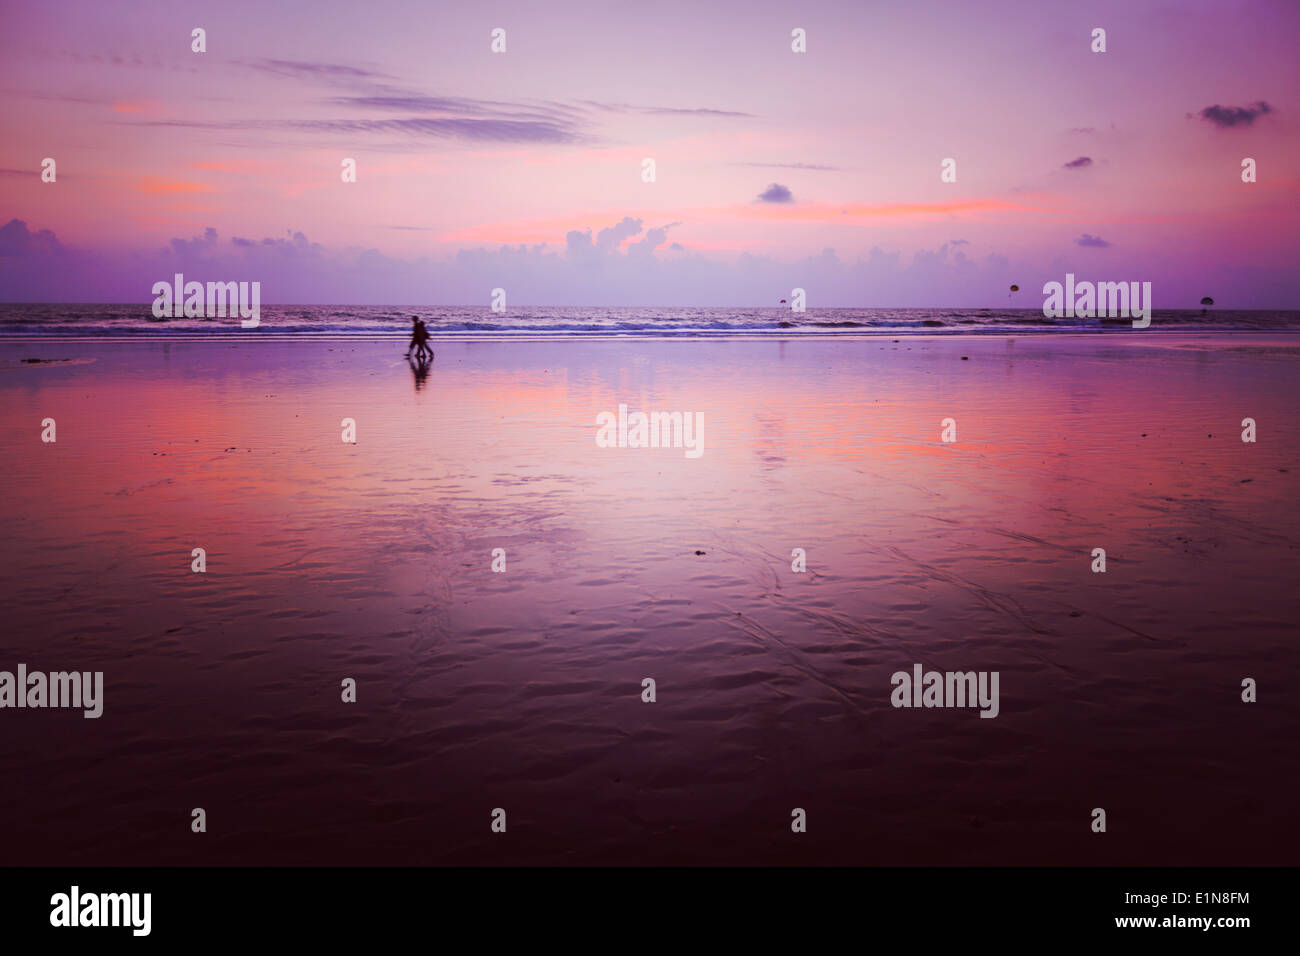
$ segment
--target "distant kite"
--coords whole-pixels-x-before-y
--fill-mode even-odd
[[[1214,305],[1214,300],[1210,297],[1204,297],[1200,300],[1200,304],[1204,306],[1210,306]]]
[[[1013,284],[1009,287],[1011,292],[1015,292],[1019,291],[1019,287],[1017,284]]]

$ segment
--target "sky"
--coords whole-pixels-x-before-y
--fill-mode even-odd
[[[486,304],[497,287],[516,305],[770,305],[804,287],[809,306],[1005,306],[1010,282],[1035,309],[1045,281],[1152,281],[1155,308],[1195,307],[1204,294],[1226,308],[1300,308],[1300,125],[1300,5],[1291,0],[832,2],[414,2],[47,2],[0,1],[0,301],[148,301],[156,280],[261,281],[263,303]],[[1256,160],[1257,182],[1241,182],[1244,158]],[[191,50],[193,28],[206,30],[206,53]],[[356,182],[341,181],[343,159],[356,160]],[[955,159],[956,182],[941,182],[941,163]],[[1094,28],[1106,30],[1106,52],[1092,52]],[[43,159],[55,159],[55,182],[41,181]],[[492,52],[493,29],[505,30],[505,53]],[[792,51],[794,29],[805,31],[806,53]]]

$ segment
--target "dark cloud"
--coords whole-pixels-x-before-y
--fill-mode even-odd
[[[1247,107],[1225,107],[1218,104],[1204,108],[1199,115],[1219,128],[1229,128],[1239,126],[1249,126],[1260,116],[1276,111],[1264,101],[1259,101]]]
[[[437,139],[459,139],[476,142],[529,143],[573,143],[581,138],[576,128],[549,121],[531,121],[453,117],[423,117],[419,118],[362,120],[262,120],[219,122],[176,120],[143,121],[130,124],[157,127],[203,129],[215,131],[269,131],[292,129],[325,133],[397,133]]]
[[[748,117],[753,114],[709,108],[690,108],[581,101],[575,104],[543,100],[497,101],[450,95],[432,95],[388,82],[394,78],[367,68],[337,63],[268,59],[238,62],[243,67],[344,92],[320,100],[324,105],[381,115],[315,119],[242,119],[204,122],[180,118],[127,121],[128,125],[135,125],[259,133],[292,130],[355,136],[369,134],[457,140],[480,143],[569,144],[591,140],[588,129],[595,124],[597,113],[715,117]]]
[[[510,102],[446,95],[431,95],[390,83],[388,74],[345,64],[266,59],[243,64],[260,71],[346,91],[347,95],[334,95],[321,100],[324,105],[384,114],[370,118],[334,118],[303,120],[238,120],[225,123],[192,124],[184,120],[164,120],[156,125],[247,131],[303,130],[352,136],[363,134],[401,134],[423,138],[458,139],[471,142],[568,144],[580,141],[590,110],[556,102],[537,100]],[[392,114],[413,114],[425,114],[415,117]]]
[[[1106,248],[1114,245],[1110,242],[1105,240],[1099,236],[1095,236],[1085,233],[1082,236],[1074,240],[1075,244],[1083,247]]]
[[[758,201],[770,203],[788,203],[794,201],[791,191],[786,186],[776,183],[772,183],[765,191],[758,196]]]
[[[535,143],[572,143],[581,139],[575,128],[551,121],[537,121],[456,117],[424,118],[369,120],[337,120],[297,121],[287,124],[299,129],[329,132],[361,133],[370,132],[398,133],[435,138],[451,138],[482,142]]]
[[[25,221],[14,218],[0,229],[0,257],[20,257],[38,255],[57,255],[64,251],[55,234],[49,230],[41,230],[37,232],[30,232]]]
[[[733,163],[729,165],[758,168],[776,168],[793,169],[813,171],[841,171],[841,167],[803,163]]]
[[[722,110],[707,108],[682,108],[660,107],[643,107],[639,111],[646,114],[712,116],[733,118],[742,117],[752,117],[753,114],[743,112]]]
[[[1082,156],[1064,164],[1064,168],[1069,169],[1078,169],[1087,167],[1093,164],[1093,161],[1090,157]]]
[[[270,59],[249,62],[250,68],[286,76],[364,79],[369,78],[383,78],[387,75],[346,65]]]
[[[601,103],[593,101],[581,101],[578,105],[542,100],[511,102],[448,96],[437,96],[394,89],[388,86],[373,85],[373,92],[369,95],[335,97],[327,101],[333,105],[406,112],[445,113],[502,118],[547,118],[559,122],[573,122],[589,116],[592,108],[606,112],[647,115],[662,115],[747,117],[752,114],[707,108],[684,108]]]
[[[607,112],[644,114],[649,115],[683,115],[710,116],[732,118],[745,118],[754,116],[748,113],[707,108],[687,108],[648,106],[614,103],[604,103],[596,101],[584,100],[584,104]]]
[[[573,109],[557,103],[513,103],[457,97],[428,96],[420,94],[388,94],[384,95],[337,97],[327,100],[331,105],[396,112],[406,112],[535,122],[540,121],[575,128],[575,113]]]
[[[329,100],[331,104],[336,105],[410,112],[450,112],[469,113],[478,115],[491,111],[486,102],[460,97],[445,97],[412,94],[408,95],[385,95],[336,97]]]

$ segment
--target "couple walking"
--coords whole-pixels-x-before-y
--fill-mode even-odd
[[[422,363],[433,359],[434,353],[429,344],[429,333],[423,321],[416,316],[412,316],[412,337],[406,355],[409,360],[414,349],[416,361]]]

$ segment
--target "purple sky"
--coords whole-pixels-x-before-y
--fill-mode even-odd
[[[1152,281],[1156,308],[1193,307],[1207,293],[1222,307],[1300,307],[1300,182],[1297,178],[1300,5],[1291,0],[1057,3],[1050,0],[907,2],[416,3],[92,2],[10,5],[0,37],[4,107],[0,145],[0,300],[149,301],[152,283],[182,270],[189,279],[261,281],[264,302],[487,304],[493,287],[506,287],[511,304],[770,305],[801,286],[811,306],[1005,305],[1008,283],[1021,285],[1024,307],[1038,307],[1042,284],[1072,271],[1084,279]],[[1242,158],[1258,161],[1258,183],[1241,182]],[[207,53],[190,52],[192,28],[207,30]],[[507,53],[490,52],[492,28],[507,30]],[[1090,52],[1093,28],[1107,29],[1107,53]],[[940,162],[957,159],[957,182],[940,182]],[[807,53],[790,51],[792,28],[807,31]],[[343,158],[357,160],[358,182],[340,181]],[[57,160],[57,183],[40,181],[43,158]],[[656,160],[656,182],[641,181],[645,157]]]

